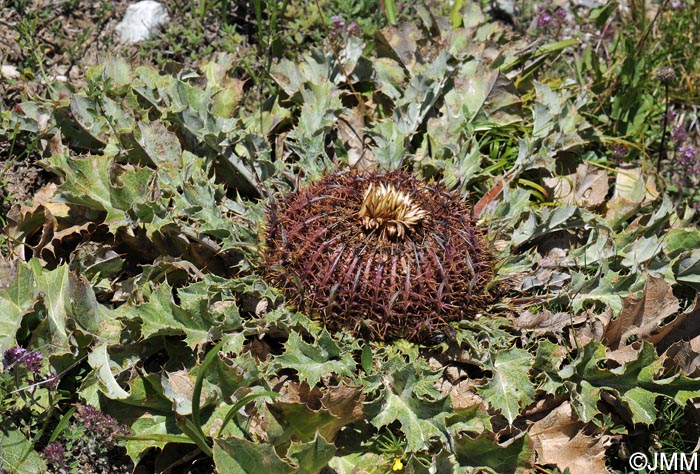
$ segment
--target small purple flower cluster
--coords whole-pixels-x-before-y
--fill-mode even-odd
[[[700,175],[700,155],[696,147],[691,144],[688,133],[682,125],[677,125],[672,128],[670,136],[671,141],[674,146],[672,158],[673,173],[671,177],[671,182],[682,190],[695,190],[697,186]],[[670,119],[675,119],[678,114],[670,111],[667,116]],[[700,203],[693,198],[696,208]]]
[[[106,444],[113,444],[117,437],[125,435],[129,432],[128,427],[121,424],[113,417],[98,410],[94,406],[77,404],[76,407],[77,412],[76,419],[84,426],[88,433]]]
[[[680,172],[688,176],[694,176],[700,174],[700,163],[697,151],[692,145],[686,144],[688,137],[686,130],[681,126],[676,126],[672,128],[671,139],[675,146],[674,158],[676,158],[676,162],[680,168]]]
[[[108,469],[111,456],[123,449],[117,443],[117,438],[129,433],[128,427],[120,423],[115,419],[92,406],[77,404],[71,430],[66,431],[67,435],[47,445],[42,452],[43,459],[54,468],[54,472],[65,472],[69,464],[73,465],[77,464],[81,466],[80,472],[127,472],[121,469],[115,470]]]
[[[42,452],[44,460],[55,467],[65,467],[66,461],[65,459],[66,455],[66,450],[63,444],[59,441],[54,441],[45,447]]]
[[[8,369],[14,366],[19,367],[23,366],[29,372],[33,374],[38,374],[42,367],[42,362],[43,357],[41,353],[34,351],[28,351],[24,348],[20,347],[13,347],[4,351],[3,352],[3,364],[6,369]]]
[[[689,145],[685,145],[678,147],[677,151],[678,157],[678,163],[683,170],[688,173],[694,175],[700,173],[700,164],[698,161],[697,153],[694,147]]]
[[[341,18],[337,15],[332,16],[331,31],[336,37],[347,36],[358,36],[361,34],[361,30],[358,24],[353,21],[348,24]]]
[[[688,139],[688,135],[685,129],[681,126],[674,126],[671,135],[671,139],[676,145],[680,145]]]
[[[627,155],[627,151],[628,152],[627,148],[624,144],[620,143],[616,143],[612,145],[611,150],[613,157],[619,160],[620,160],[624,159]]]
[[[559,28],[567,23],[567,12],[561,7],[557,7],[552,11],[548,6],[541,8],[535,24],[536,28],[544,30],[555,29]]]

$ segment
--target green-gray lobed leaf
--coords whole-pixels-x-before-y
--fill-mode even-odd
[[[226,439],[218,439],[214,441],[213,456],[214,462],[218,472],[234,474],[250,474],[277,473],[281,474],[299,472],[277,455],[274,445],[257,443],[233,437]]]
[[[0,290],[0,329],[0,352],[10,348],[16,344],[15,338],[17,330],[20,328],[24,316],[33,306],[36,301],[36,293],[34,290],[34,274],[26,264],[22,263],[18,263],[14,278],[9,284],[7,288]]]
[[[313,344],[303,341],[297,332],[292,332],[285,344],[285,352],[274,359],[274,368],[290,368],[296,370],[301,381],[306,381],[313,388],[324,376],[332,374],[348,376],[352,375],[356,364],[350,353],[341,354],[338,346],[328,332],[324,329]]]
[[[604,367],[607,349],[595,340],[587,344],[571,364],[562,368],[560,375],[567,380],[567,386],[575,395],[572,401],[580,419],[585,422],[591,421],[598,413],[597,403],[600,399],[601,392],[605,391],[615,394],[623,405],[627,406],[630,411],[633,423],[653,424],[656,419],[655,399],[659,396],[666,396],[682,406],[691,398],[696,397],[700,389],[700,379],[692,379],[680,373],[658,380],[655,375],[663,371],[663,363],[658,357],[652,344],[644,341],[636,359],[616,368],[610,369]]]
[[[306,473],[311,474],[320,472],[334,456],[337,449],[334,444],[328,442],[321,436],[317,433],[315,438],[311,442],[305,443],[292,443],[287,453],[287,457],[295,462],[299,473]]]
[[[166,128],[162,122],[154,122],[146,124],[139,121],[138,128],[137,144],[139,144],[153,164],[159,167],[171,167],[177,169],[182,168],[182,150],[177,136]]]
[[[533,448],[529,437],[525,434],[509,441],[505,444],[498,444],[493,433],[485,433],[474,439],[466,435],[458,436],[455,442],[455,452],[459,465],[463,467],[487,467],[500,474],[514,474],[518,472],[523,472],[523,469],[530,467],[530,460],[533,455]]]
[[[114,399],[123,399],[128,397],[129,393],[123,389],[117,381],[113,372],[111,360],[107,350],[107,342],[102,342],[93,347],[88,355],[88,362],[93,369],[100,384],[100,389],[103,394],[109,398]]]
[[[568,354],[562,346],[545,339],[538,344],[537,351],[533,365],[537,379],[540,383],[538,389],[548,393],[553,394],[561,387],[564,382],[559,372],[560,366]]]
[[[526,350],[514,348],[495,353],[492,369],[493,373],[492,377],[486,385],[478,389],[480,395],[490,404],[504,415],[511,424],[519,414],[521,409],[533,401],[535,393],[534,387],[529,377],[529,372],[532,366],[532,355]]]
[[[592,276],[577,272],[571,272],[572,278],[570,293],[574,295],[571,304],[574,313],[581,311],[586,303],[599,302],[611,307],[615,315],[622,309],[622,297],[634,292],[643,290],[646,279],[646,272],[622,274],[602,267],[600,273]]]
[[[666,252],[669,258],[674,258],[682,253],[682,252],[700,248],[700,230],[696,229],[672,229],[665,234],[666,246]]]
[[[51,166],[66,177],[59,189],[58,200],[72,204],[83,206],[93,210],[106,211],[105,223],[113,229],[128,222],[127,211],[136,203],[142,203],[149,200],[149,182],[154,171],[147,168],[123,169],[118,175],[119,167],[110,156],[91,155],[81,158],[72,158],[66,152],[52,156],[48,161]]]
[[[431,394],[425,393],[426,384],[433,384],[439,375],[430,373],[423,370],[417,371],[413,365],[408,365],[400,359],[393,359],[385,367],[385,373],[381,375],[380,386],[380,395],[368,408],[371,417],[370,421],[376,428],[382,428],[396,421],[401,422],[401,429],[406,437],[406,448],[408,452],[416,452],[426,449],[431,439],[446,440],[446,433],[445,418],[451,407],[449,398],[435,392],[434,386]]]
[[[688,253],[682,253],[673,264],[673,270],[676,280],[697,289],[700,288],[700,249],[694,249]]]
[[[33,449],[34,443],[28,439],[19,429],[11,429],[8,431],[4,431],[1,439],[2,459],[0,465],[3,469],[14,474],[34,474],[42,472],[46,472],[47,467],[45,462],[39,454]]]
[[[47,311],[49,338],[55,349],[60,349],[65,352],[70,352],[69,335],[66,328],[66,321],[67,311],[71,304],[68,293],[69,279],[69,270],[67,265],[62,265],[51,271],[42,268],[38,259],[33,259],[29,263],[33,273],[36,287],[40,290],[43,297],[43,301]]]
[[[141,332],[144,338],[163,335],[184,335],[186,344],[193,348],[208,341],[210,328],[208,322],[204,319],[202,314],[184,310],[175,304],[172,297],[170,285],[162,284],[151,294],[150,300],[139,305],[124,305],[114,311],[116,316],[128,319],[139,318],[142,322]]]

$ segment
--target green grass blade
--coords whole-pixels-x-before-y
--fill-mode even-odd
[[[49,443],[53,442],[57,439],[69,423],[72,416],[76,410],[76,407],[71,407],[61,418],[59,422],[53,431],[49,439]]]
[[[213,453],[211,448],[208,443],[207,439],[199,425],[195,425],[190,419],[184,416],[178,415],[177,414],[176,421],[178,428],[194,442],[207,456],[212,457]]]
[[[394,25],[397,23],[397,10],[396,5],[394,0],[383,0],[383,3],[385,16],[389,24]]]
[[[241,399],[232,406],[227,413],[221,426],[217,434],[217,437],[220,437],[224,429],[227,425],[233,418],[238,411],[244,406],[248,403],[256,398],[266,396],[272,398],[279,396],[279,394],[275,392],[269,391],[265,391],[263,392],[257,393],[246,396]]]
[[[213,361],[217,357],[218,353],[223,345],[224,341],[222,340],[210,350],[200,368],[193,391],[192,400],[192,421],[201,433],[200,404],[200,399],[204,377],[205,374],[208,367]],[[204,436],[203,431],[201,436]]]

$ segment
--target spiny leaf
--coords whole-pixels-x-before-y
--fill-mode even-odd
[[[493,376],[485,386],[479,388],[480,395],[505,416],[509,423],[513,422],[523,408],[533,401],[535,393],[533,384],[529,379],[529,372],[532,366],[532,355],[526,350],[514,348],[495,354],[493,364]]]
[[[270,444],[262,444],[236,438],[218,439],[214,441],[213,456],[214,462],[218,472],[236,474],[248,474],[277,473],[281,474],[297,472],[292,466],[281,459],[276,452],[274,446]]]
[[[209,333],[210,327],[203,314],[197,314],[184,310],[175,304],[172,297],[170,285],[162,284],[151,294],[150,300],[137,306],[124,305],[117,309],[115,314],[119,317],[124,317],[128,319],[137,318],[143,322],[141,330],[143,337],[147,338],[159,335],[185,335],[185,341],[192,348],[209,340]]]
[[[83,206],[89,209],[107,212],[105,222],[113,228],[128,222],[127,212],[133,204],[146,202],[149,198],[149,181],[154,171],[147,168],[127,169],[122,169],[119,175],[120,165],[116,165],[111,157],[107,156],[89,155],[82,158],[70,157],[65,153],[52,156],[49,160],[49,164],[65,176],[65,180],[59,189],[59,200],[72,204]]]
[[[320,472],[334,456],[336,452],[336,448],[334,444],[329,443],[321,436],[317,434],[313,441],[306,443],[292,443],[287,453],[287,457],[294,461],[297,464],[298,472],[305,473],[311,473]]]
[[[418,374],[413,366],[391,363],[388,372],[381,376],[381,384],[384,388],[380,391],[380,396],[368,409],[373,417],[369,420],[375,427],[382,428],[396,421],[401,422],[401,429],[406,437],[407,445],[406,449],[410,452],[421,451],[427,447],[431,439],[445,440],[445,422],[444,418],[450,410],[450,398],[440,395],[434,388],[426,385],[434,382],[435,376],[425,372]]]
[[[498,473],[505,474],[524,473],[531,465],[530,461],[533,454],[532,442],[527,435],[520,436],[504,444],[498,444],[493,433],[485,433],[474,439],[465,434],[457,437],[455,441],[455,454],[461,467],[487,467]]]
[[[15,335],[21,324],[23,317],[31,308],[36,301],[33,289],[34,276],[26,264],[19,263],[16,268],[16,273],[12,281],[7,288],[0,290],[0,322],[0,352],[1,352],[15,345]]]
[[[300,380],[305,381],[313,388],[323,376],[331,374],[350,376],[353,372],[356,364],[351,355],[347,353],[341,355],[339,348],[327,331],[323,329],[315,344],[305,343],[296,332],[291,333],[288,340],[285,344],[285,352],[274,359],[274,366],[280,368],[292,368],[298,372]]]
[[[598,412],[596,404],[604,390],[616,394],[620,401],[629,408],[634,423],[652,424],[656,419],[656,408],[654,403],[657,397],[662,395],[672,399],[682,405],[691,398],[695,397],[700,389],[700,379],[691,379],[680,373],[659,380],[656,375],[663,371],[663,364],[656,354],[652,344],[643,342],[636,360],[631,361],[622,366],[612,369],[604,368],[606,353],[604,346],[593,340],[585,346],[577,358],[569,366],[562,369],[560,375],[569,379],[567,383],[570,389],[577,394],[572,401],[582,421],[586,422],[591,421]]]

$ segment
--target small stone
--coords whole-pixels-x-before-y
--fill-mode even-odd
[[[2,65],[0,68],[0,76],[7,79],[16,79],[20,77],[20,73],[16,67],[12,65]]]
[[[129,6],[123,19],[115,29],[119,35],[121,42],[133,44],[144,40],[161,30],[170,20],[166,7],[162,3],[151,0],[144,0]]]

